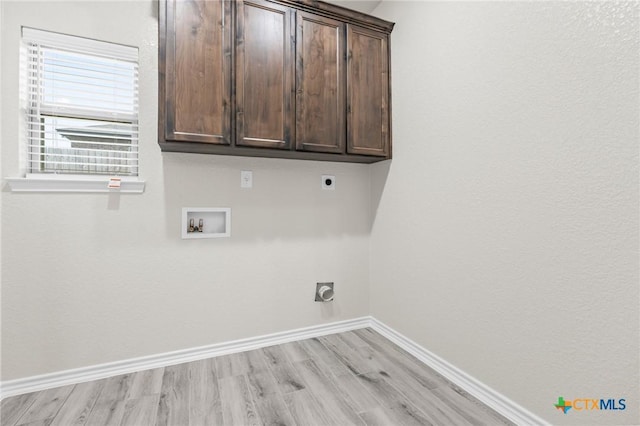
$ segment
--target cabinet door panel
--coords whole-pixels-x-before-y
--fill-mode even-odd
[[[344,143],[346,134],[345,119],[345,93],[346,77],[344,65],[344,24],[338,21],[302,12],[297,12],[297,41],[296,56],[297,60],[296,77],[297,81],[296,104],[296,146],[298,150],[339,153],[344,152]]]
[[[348,153],[378,156],[388,156],[390,145],[389,129],[390,125],[389,114],[389,83],[388,36],[383,33],[348,25],[347,41],[348,45],[347,84],[348,95],[347,106],[347,127]]]
[[[165,140],[201,142],[219,144],[230,144],[231,134],[231,1],[183,0],[168,0],[166,4],[167,21],[165,74],[166,82],[166,103]]]
[[[293,13],[291,9],[277,4],[256,0],[237,1],[237,59],[236,82],[237,110],[236,120],[237,130],[237,145],[286,149],[291,148],[293,109],[293,74],[294,64],[292,60],[293,45],[292,28]]]

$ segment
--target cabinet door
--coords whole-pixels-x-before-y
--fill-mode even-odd
[[[293,9],[281,5],[260,0],[241,0],[237,3],[236,76],[236,145],[284,149],[290,149],[293,136],[293,78],[294,64],[293,60],[294,40],[292,31],[294,15]]]
[[[357,154],[388,157],[390,152],[389,75],[388,35],[383,33],[348,25],[347,39],[348,49],[347,74],[347,127],[348,153]]]
[[[199,142],[229,145],[231,138],[231,2],[220,0],[166,0],[165,15],[159,20],[166,25],[160,32],[166,36],[165,42],[161,41],[161,45],[165,50],[160,55],[160,70],[165,72],[164,79],[164,98],[159,101],[165,103],[165,112],[160,114],[161,126],[159,130],[164,132],[165,140]]]
[[[346,134],[345,115],[345,87],[346,83],[345,58],[344,24],[338,21],[302,12],[297,12],[296,64],[296,149],[301,150],[318,152],[343,153]]]

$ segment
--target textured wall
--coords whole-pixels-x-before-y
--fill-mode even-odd
[[[157,6],[151,0],[131,2],[2,2],[2,79],[2,176],[18,176],[20,160],[18,128],[18,51],[20,24],[133,45],[140,47],[140,151],[141,175],[148,182],[144,195],[122,195],[119,199],[105,194],[19,194],[2,191],[2,380],[7,380],[55,371],[237,339],[368,315],[368,262],[370,187],[368,166],[358,165],[161,153],[157,144]],[[228,239],[181,240],[179,223],[182,207],[230,206],[233,210],[232,237]],[[313,302],[316,281],[336,281],[336,300],[330,307]],[[320,191],[320,176],[324,173],[337,175],[336,191]],[[254,189],[240,190],[240,171],[244,169],[254,170]]]
[[[371,245],[371,314],[539,415],[556,424],[639,424],[638,165],[639,117],[639,4],[606,2],[384,2],[374,14],[397,23],[392,38],[394,157],[392,165],[374,165],[373,200],[375,217]],[[552,406],[558,398],[627,398],[627,411],[571,412],[565,415]]]
[[[114,197],[102,195],[12,194],[2,187],[2,380],[10,379],[251,336],[368,314],[368,281],[371,274],[371,314],[553,423],[638,424],[638,414],[638,124],[638,4],[629,3],[500,2],[444,3],[383,2],[376,14],[398,23],[392,37],[394,162],[371,166],[160,153],[156,143],[156,13],[152,2],[1,2],[1,176],[17,176],[20,165],[17,80],[20,24],[140,46],[141,62],[141,168],[148,185],[145,194]],[[178,225],[182,206],[232,206],[233,237],[225,240],[182,241]],[[560,395],[569,398],[627,397],[627,411],[562,414],[551,406]],[[331,309],[310,302],[314,281],[336,280],[338,296]],[[339,187],[334,193],[318,190],[320,173],[336,173]],[[256,188],[250,191],[238,189],[240,169],[253,169]]]

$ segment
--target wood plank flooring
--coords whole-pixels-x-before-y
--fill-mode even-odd
[[[506,425],[511,423],[445,379],[397,346],[369,328],[167,367],[143,371],[91,382],[51,389],[3,399],[0,408],[0,425],[7,426],[45,425],[135,426],[160,425],[184,426],[222,425]]]

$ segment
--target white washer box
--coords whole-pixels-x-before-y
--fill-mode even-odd
[[[181,223],[182,229],[182,239],[188,239],[211,238],[230,237],[231,233],[231,208],[208,208],[186,207],[182,209],[182,219]]]

